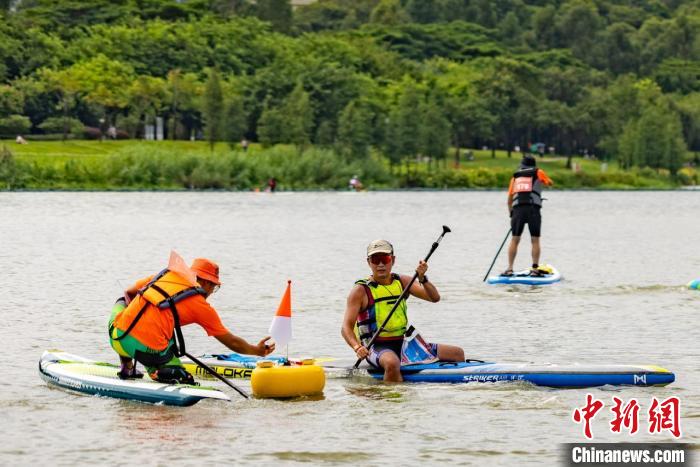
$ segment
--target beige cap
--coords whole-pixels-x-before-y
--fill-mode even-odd
[[[384,253],[393,255],[394,252],[393,247],[388,241],[381,239],[372,241],[367,248],[367,255],[368,257],[374,254],[379,253]]]

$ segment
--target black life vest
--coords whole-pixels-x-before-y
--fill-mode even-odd
[[[524,205],[531,205],[542,206],[542,193],[543,185],[537,175],[538,167],[521,167],[513,175],[514,180],[513,185],[513,207]]]

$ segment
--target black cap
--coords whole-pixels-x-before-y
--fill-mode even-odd
[[[521,166],[526,167],[536,167],[536,159],[531,155],[528,154],[524,155],[521,161]]]

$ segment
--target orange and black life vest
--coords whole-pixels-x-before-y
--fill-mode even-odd
[[[170,310],[172,314],[174,323],[174,329],[176,337],[175,344],[175,353],[178,357],[184,355],[186,351],[184,340],[181,329],[179,317],[177,310],[176,304],[185,299],[197,295],[207,296],[204,289],[200,287],[190,285],[178,275],[168,269],[165,269],[156,275],[143,287],[136,292],[144,299],[145,303],[121,336],[115,338],[114,340],[121,340],[129,334],[138,322],[150,304],[161,310]]]
[[[521,167],[513,175],[514,180],[513,185],[514,196],[513,199],[513,207],[524,205],[534,205],[542,208],[542,195],[543,185],[538,176],[538,167]]]

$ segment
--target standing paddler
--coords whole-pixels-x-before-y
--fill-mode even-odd
[[[194,379],[184,368],[179,359],[185,352],[185,346],[180,327],[195,323],[199,324],[205,331],[231,350],[239,353],[266,356],[275,350],[275,343],[268,344],[269,337],[265,337],[254,346],[244,339],[231,333],[222,323],[217,311],[207,302],[207,298],[220,288],[219,267],[213,261],[203,258],[194,259],[190,269],[182,262],[184,272],[166,269],[155,275],[142,279],[125,291],[125,297],[118,299],[113,308],[109,323],[110,343],[121,359],[121,369],[118,374],[121,379],[138,378],[144,376],[136,370],[133,359],[144,365],[152,379],[167,383],[194,383]]]
[[[372,337],[389,314],[404,290],[410,284],[409,293],[418,298],[434,303],[440,301],[440,295],[437,289],[427,276],[428,265],[426,261],[421,260],[416,268],[417,282],[409,276],[392,273],[392,268],[395,262],[393,245],[385,240],[375,240],[368,245],[366,261],[372,273],[368,278],[357,280],[348,297],[341,333],[347,343],[354,351],[359,359],[366,358],[371,365],[384,370],[384,381],[399,382],[403,380],[400,370],[404,337],[408,329],[407,305],[405,299],[401,300],[384,328],[379,334],[371,347],[367,348]],[[428,352],[443,361],[464,361],[464,352],[460,347],[443,344],[426,343]]]
[[[532,267],[529,275],[536,276],[541,276],[547,273],[539,269],[541,224],[542,192],[544,185],[551,186],[553,182],[542,169],[537,168],[536,159],[531,154],[525,154],[522,159],[518,168],[511,179],[508,192],[507,205],[511,220],[512,239],[508,251],[508,268],[500,275],[505,276],[512,276],[514,264],[520,240],[526,223],[530,233],[532,245]]]

